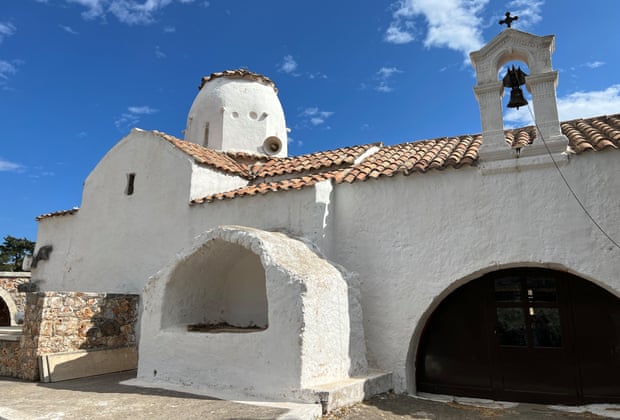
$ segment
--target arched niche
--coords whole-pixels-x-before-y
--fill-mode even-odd
[[[9,318],[9,323],[5,325],[0,325],[1,326],[14,326],[18,324],[16,317],[17,311],[17,307],[10,293],[3,289],[0,289],[0,298],[1,300],[0,305],[6,307],[0,309],[4,311],[8,314]]]
[[[166,310],[162,312],[162,328],[190,327],[197,331],[235,330],[240,332],[263,330],[268,327],[268,307],[266,289],[265,270],[261,263],[259,256],[243,246],[220,239],[213,239],[175,268],[171,275],[171,280],[167,286],[163,303]]]
[[[179,253],[161,270],[149,279],[143,292],[139,350],[138,378],[143,381],[193,384],[207,387],[226,388],[235,392],[251,392],[272,397],[298,398],[302,395],[314,399],[314,394],[303,392],[314,385],[366,374],[365,343],[357,278],[326,260],[314,245],[281,232],[270,232],[244,226],[220,226],[196,237],[193,245]],[[191,327],[204,324],[204,329]]]

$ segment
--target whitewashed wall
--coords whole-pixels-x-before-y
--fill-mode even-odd
[[[187,249],[198,235],[220,225],[242,225],[270,231],[279,229],[311,241],[332,261],[359,275],[369,365],[394,372],[394,389],[415,391],[413,368],[419,336],[426,319],[443,298],[460,285],[489,271],[512,266],[535,266],[566,270],[596,283],[619,296],[620,292],[620,252],[598,231],[575,202],[553,166],[486,175],[476,168],[452,169],[334,186],[327,182],[298,191],[279,192],[200,205],[189,206],[192,161],[169,144],[145,133],[133,133],[104,158],[86,182],[82,207],[76,215],[46,219],[41,222],[37,245],[54,245],[50,261],[43,261],[32,274],[44,290],[79,290],[101,292],[140,293],[149,278],[181,249]],[[620,234],[620,153],[613,151],[579,154],[561,168],[591,214],[617,241]],[[128,198],[123,191],[127,172],[136,172],[136,192]]]
[[[331,189],[329,183],[318,190],[312,188],[284,193],[272,193],[261,196],[193,206],[189,205],[190,195],[238,186],[233,178],[202,167],[192,183],[192,170],[197,168],[190,158],[159,137],[147,132],[134,131],[108,152],[86,180],[80,209],[76,214],[43,219],[39,224],[37,246],[54,245],[50,260],[41,262],[33,272],[33,279],[40,280],[41,290],[73,290],[116,293],[140,293],[149,277],[159,270],[176,253],[192,244],[195,237],[214,227],[225,224],[237,224],[269,230],[284,230],[296,236],[305,237],[319,244],[325,242],[324,228],[329,197],[322,191]],[[125,190],[127,173],[136,173],[134,195],[126,196]]]
[[[495,269],[517,266],[535,266],[566,270],[593,281],[616,295],[620,295],[620,252],[593,225],[572,197],[553,166],[541,169],[483,176],[477,168],[464,168],[340,186],[336,188],[332,259],[361,275],[364,321],[369,365],[394,372],[394,386],[397,391],[415,391],[413,365],[422,328],[432,311],[447,294],[466,282]],[[595,219],[618,241],[620,234],[620,153],[611,151],[585,154],[573,158],[562,170]]]

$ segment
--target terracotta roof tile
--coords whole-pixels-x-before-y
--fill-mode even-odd
[[[195,159],[198,163],[211,166],[227,173],[245,178],[251,184],[229,191],[223,192],[192,200],[191,205],[285,190],[299,190],[325,180],[332,180],[335,184],[363,181],[402,174],[424,173],[430,170],[438,170],[476,165],[482,138],[480,134],[441,138],[384,146],[379,143],[348,147],[287,158],[261,156],[240,152],[233,153],[210,150],[197,144],[186,142],[155,130],[155,133]],[[620,114],[573,120],[561,123],[561,131],[567,136],[571,150],[577,154],[589,151],[599,151],[609,149],[620,149]],[[514,147],[523,147],[533,142],[536,137],[536,129],[532,126],[506,131],[506,142]],[[76,209],[40,215],[37,219],[76,213]],[[271,177],[286,177],[283,179],[268,179]]]
[[[373,143],[359,146],[345,147],[333,150],[318,152],[310,154],[284,158],[275,158],[258,161],[251,167],[251,172],[254,176],[259,178],[270,177],[288,174],[305,173],[316,170],[320,170],[331,169],[337,166],[353,164],[355,160],[362,155],[372,147],[380,146],[380,143]]]
[[[245,79],[247,80],[256,81],[272,87],[277,94],[278,91],[274,82],[269,78],[263,75],[256,73],[250,71],[245,69],[237,69],[235,70],[227,70],[220,72],[216,72],[202,78],[199,90],[203,88],[206,83],[217,78]]]
[[[227,154],[223,152],[206,148],[198,144],[181,140],[170,135],[157,131],[153,131],[153,133],[163,138],[185,153],[193,157],[196,162],[201,164],[208,165],[228,173],[244,177],[248,177],[248,170],[247,166],[236,161]]]
[[[48,213],[43,214],[36,217],[35,220],[38,221],[48,218],[59,216],[73,215],[73,214],[77,213],[79,209],[78,207],[75,207],[69,210],[65,210]]]
[[[297,177],[271,182],[263,182],[239,188],[230,192],[216,194],[192,201],[194,204],[277,191],[302,188],[314,185],[318,182],[329,179],[336,183],[350,183],[399,174],[425,173],[430,170],[440,170],[475,165],[482,140],[482,134],[433,139],[388,146],[374,144],[345,148],[288,158],[255,158],[256,163],[251,168],[251,172],[258,177],[266,177],[289,174]],[[591,150],[620,149],[620,114],[617,115],[574,120],[561,123],[562,132],[569,138],[569,145],[576,154]],[[530,126],[506,131],[506,141],[513,147],[525,147],[536,139],[536,127]],[[357,164],[354,162],[373,146],[377,146],[378,150]]]

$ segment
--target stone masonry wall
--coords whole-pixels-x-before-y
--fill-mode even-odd
[[[27,294],[24,327],[21,343],[21,362],[18,377],[29,380],[38,380],[39,372],[37,359],[40,355],[78,350],[105,349],[136,345],[135,329],[138,313],[139,295],[70,292],[36,292]]]
[[[0,288],[9,294],[16,306],[16,311],[23,314],[25,311],[25,307],[26,293],[18,291],[18,287],[23,284],[30,283],[31,278],[29,272],[0,272]]]
[[[20,367],[21,350],[20,341],[0,341],[0,376],[19,377]]]

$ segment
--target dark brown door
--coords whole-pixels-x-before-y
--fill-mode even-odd
[[[525,268],[497,271],[459,288],[441,303],[427,324],[419,347],[416,374],[419,391],[507,400],[552,403],[614,402],[620,399],[620,300],[597,286],[571,275],[550,270]]]

